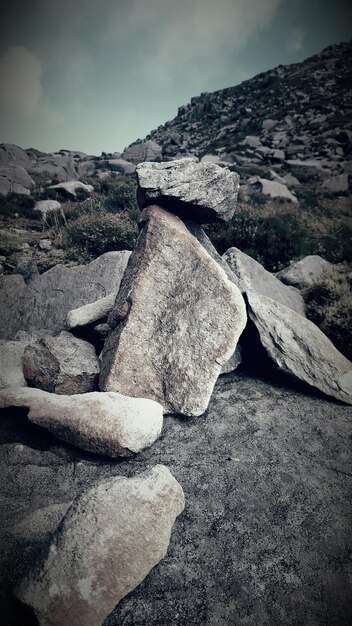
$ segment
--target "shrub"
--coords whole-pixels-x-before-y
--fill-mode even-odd
[[[325,271],[323,279],[319,284],[308,289],[303,293],[306,304],[306,314],[309,319],[319,326],[322,331],[327,335],[334,344],[347,358],[352,359],[352,328],[351,324],[352,314],[352,274],[351,267],[346,264],[344,265],[339,265]]]
[[[40,218],[40,214],[39,214],[33,210],[34,206],[34,202],[32,198],[26,195],[13,193],[10,193],[6,196],[0,195],[0,215],[7,217],[13,217],[16,212],[19,216],[24,217],[30,219],[36,219]]]
[[[276,271],[286,266],[292,259],[309,253],[311,244],[307,228],[293,213],[284,213],[271,216],[263,216],[254,214],[247,210],[242,210],[235,214],[231,221],[226,224],[206,226],[206,231],[218,251],[221,255],[230,247],[235,246],[261,263],[270,271]]]
[[[334,263],[348,262],[348,263],[352,262],[352,229],[349,225],[341,223],[342,224],[321,238],[319,252],[328,260]]]
[[[131,249],[134,247],[138,232],[136,224],[132,222],[127,213],[123,213],[116,215],[102,213],[95,215],[84,215],[68,225],[65,235],[65,247],[73,250],[73,256],[82,260],[90,260],[95,258],[108,251]]]
[[[119,177],[101,182],[101,193],[105,196],[103,204],[106,210],[111,213],[118,213],[122,211],[126,211],[131,212],[131,216],[133,217],[137,210],[136,197],[136,182],[134,178],[124,176]]]

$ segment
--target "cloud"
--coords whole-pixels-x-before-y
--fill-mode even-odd
[[[131,0],[128,14],[125,5],[123,14],[117,10],[111,17],[108,28],[109,37],[117,39],[125,32],[139,44],[142,39],[144,44],[139,56],[139,71],[154,82],[170,82],[187,70],[187,73],[207,63],[216,67],[222,60],[226,61],[226,56],[238,51],[246,45],[252,37],[270,26],[283,0],[181,0],[171,3],[160,0]]]
[[[43,91],[41,83],[42,64],[38,56],[24,47],[16,46],[8,48],[3,57],[0,57],[0,106],[6,110],[16,110],[27,116],[31,116],[36,109]]]

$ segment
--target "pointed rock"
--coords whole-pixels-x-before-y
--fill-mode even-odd
[[[249,317],[259,332],[260,340],[268,355],[280,369],[319,389],[326,394],[344,402],[352,404],[352,363],[337,350],[332,343],[317,326],[290,309],[269,298],[249,290],[246,295],[248,302],[248,313]]]
[[[230,220],[236,209],[236,204],[239,187],[239,175],[212,163],[199,163],[193,158],[186,158],[170,162],[154,163],[147,162],[139,164],[136,170],[139,187],[137,195],[139,206],[142,208],[155,203],[164,208],[170,210],[183,218],[192,220],[199,223],[205,223]]]
[[[131,396],[151,398],[161,403],[168,412],[182,413],[186,415],[201,415],[206,410],[215,383],[224,364],[234,352],[240,335],[246,323],[246,315],[244,301],[237,287],[229,281],[224,271],[211,257],[178,217],[167,212],[154,205],[142,213],[142,230],[124,275],[114,308],[107,319],[113,330],[106,340],[101,359],[100,387],[104,390],[113,390]]]
[[[324,277],[325,272],[326,272],[333,267],[333,265],[318,255],[308,255],[299,261],[285,268],[276,274],[277,278],[284,284],[293,286],[301,290],[312,287],[319,284]]]
[[[0,392],[0,408],[15,407],[29,408],[28,420],[47,429],[60,439],[88,451],[113,457],[124,456],[139,452],[146,447],[150,446],[160,435],[163,422],[163,411],[162,406],[152,400],[126,397],[118,393],[111,392],[107,393],[95,392],[67,396],[54,394],[32,388],[18,388],[12,387]]]
[[[284,305],[302,315],[305,315],[305,310],[303,297],[297,289],[282,284],[279,279],[269,272],[259,263],[248,255],[244,253],[236,247],[230,247],[224,254],[222,258],[226,261],[236,278],[236,283],[242,293],[251,290],[268,297]]]
[[[184,508],[184,495],[180,485],[165,466],[157,465],[151,471],[133,478],[117,477],[100,482],[73,502],[47,547],[46,555],[17,588],[16,594],[22,602],[32,607],[41,626],[71,625],[80,626],[99,626],[123,597],[141,583],[148,573],[166,554],[174,521]]]

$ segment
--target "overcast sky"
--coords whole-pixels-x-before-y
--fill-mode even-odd
[[[50,151],[62,148],[80,150],[92,154],[121,151],[126,145],[176,116],[178,107],[203,91],[212,91],[237,84],[261,72],[278,65],[301,61],[331,44],[350,40],[352,36],[352,2],[346,0],[0,0],[0,141]]]

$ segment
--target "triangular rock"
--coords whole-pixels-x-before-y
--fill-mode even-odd
[[[352,363],[337,350],[332,343],[317,326],[290,309],[269,298],[249,290],[246,295],[248,302],[248,315],[258,330],[261,342],[267,353],[280,369],[287,373],[291,374],[331,396],[344,402],[352,404]]]
[[[228,280],[224,271],[211,257],[178,217],[156,206],[145,209],[142,215],[142,228],[137,245],[132,254],[120,287],[115,306],[108,319],[113,330],[107,339],[102,353],[100,384],[101,389],[118,391],[126,395],[151,398],[161,403],[168,412],[175,412],[187,415],[201,415],[206,410],[215,383],[223,365],[235,351],[238,339],[244,328],[246,321],[245,303],[237,287]]]

